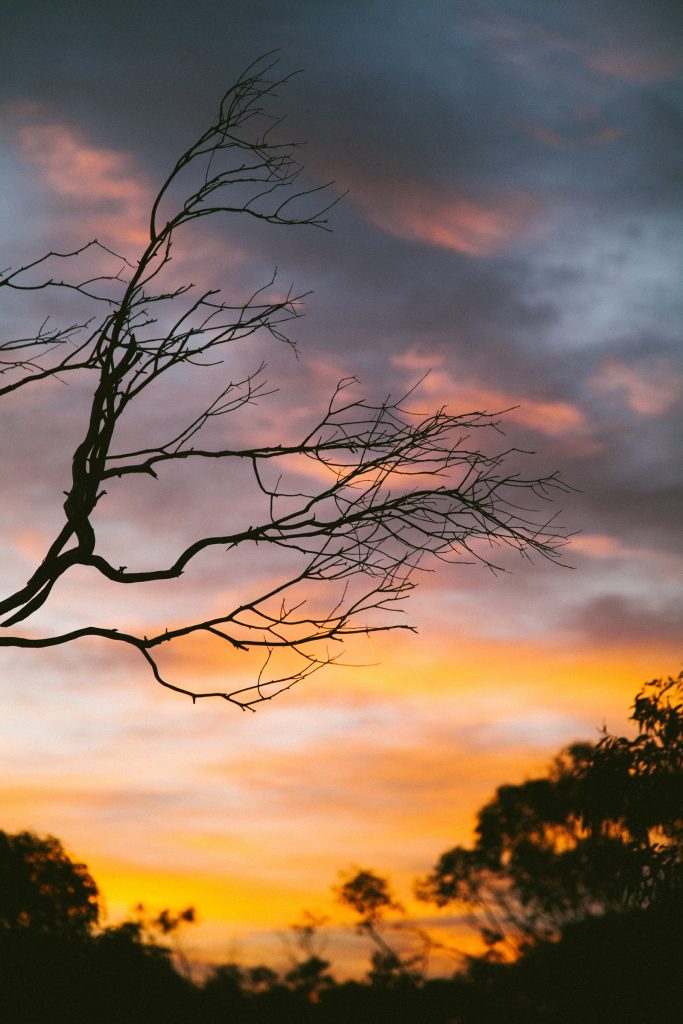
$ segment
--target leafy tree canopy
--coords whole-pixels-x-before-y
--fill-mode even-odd
[[[84,864],[74,862],[68,855],[59,840],[52,836],[40,837],[28,831],[11,834],[0,831],[0,930],[24,929],[66,936],[88,935],[98,923],[100,910],[98,887]]]
[[[648,907],[683,891],[683,672],[676,678],[659,679],[646,683],[636,697],[631,718],[638,730],[634,737],[603,735],[597,743],[572,744],[556,757],[545,777],[497,788],[494,798],[479,811],[473,846],[457,846],[443,853],[432,872],[417,886],[420,897],[441,906],[460,903],[488,946],[500,949],[506,941],[517,950],[533,940],[556,935],[567,925],[594,915]]]

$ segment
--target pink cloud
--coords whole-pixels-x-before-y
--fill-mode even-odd
[[[543,61],[560,54],[569,54],[585,66],[602,74],[632,82],[655,82],[675,77],[683,64],[683,60],[673,44],[663,41],[648,39],[646,34],[636,40],[632,33],[630,42],[624,43],[616,39],[617,31],[607,22],[588,34],[586,39],[550,30],[532,20],[503,16],[496,16],[485,19],[473,19],[471,26],[509,61],[526,70],[535,70]]]
[[[677,75],[683,65],[683,58],[674,53],[638,53],[631,50],[605,49],[588,58],[588,65],[605,74],[630,81],[643,83],[661,81]]]
[[[636,367],[616,357],[609,357],[603,361],[589,383],[592,390],[599,395],[616,393],[621,396],[631,410],[643,416],[652,417],[659,416],[667,412],[679,399],[683,392],[683,375],[667,362],[663,360],[656,361],[645,367]]]
[[[501,251],[526,228],[539,205],[527,195],[519,194],[492,197],[482,200],[461,195],[455,189],[431,187],[417,181],[406,180],[387,183],[364,182],[351,189],[351,198],[362,210],[371,223],[392,235],[410,241],[424,243],[475,256],[485,256]]]
[[[586,130],[577,134],[564,133],[556,131],[544,125],[535,123],[528,123],[522,126],[523,132],[536,141],[549,148],[560,151],[599,146],[608,145],[620,138],[623,133],[622,129],[616,126],[608,126]]]
[[[16,137],[22,158],[36,170],[50,197],[57,201],[56,218],[66,212],[70,225],[113,246],[141,245],[147,241],[147,216],[151,187],[135,164],[133,157],[126,152],[99,145],[89,140],[81,129],[64,121],[46,107],[36,104],[16,104],[9,111],[16,125]]]
[[[505,421],[512,421],[552,438],[562,438],[567,436],[580,437],[589,434],[589,426],[584,412],[572,403],[545,399],[541,397],[486,388],[473,379],[460,379],[449,371],[438,367],[440,356],[435,359],[411,349],[394,357],[392,361],[395,366],[404,367],[410,371],[427,372],[434,364],[438,368],[429,373],[421,386],[421,391],[430,395],[433,399],[464,411],[505,412]]]
[[[679,581],[683,573],[683,558],[669,551],[645,546],[633,546],[627,545],[617,538],[602,534],[580,534],[572,538],[571,550],[596,559],[619,559],[623,563],[629,563],[634,565],[638,562],[645,563],[649,570],[656,568],[663,579],[671,579]]]
[[[33,562],[38,562],[42,560],[47,549],[46,537],[40,532],[34,529],[22,527],[11,540],[15,546],[16,550]]]
[[[126,201],[143,199],[145,191],[131,173],[130,159],[126,154],[113,150],[95,147],[88,144],[75,128],[61,124],[40,124],[21,127],[19,135],[21,148],[25,157],[39,169],[46,184],[60,195],[82,198],[84,194],[91,201],[121,200]]]
[[[572,538],[572,550],[577,551],[596,559],[611,558],[620,553],[622,549],[621,544],[618,539],[610,536],[597,534],[595,535],[579,535]]]
[[[571,403],[555,401],[544,401],[521,395],[517,400],[520,404],[519,408],[512,409],[509,414],[510,419],[539,432],[554,437],[559,437],[569,433],[582,433],[586,428],[586,418],[583,412]],[[504,400],[508,397],[501,393],[489,392],[482,392],[489,400],[494,399]]]
[[[130,152],[97,144],[81,129],[44,104],[26,102],[7,105],[6,110],[15,127],[15,137],[21,157],[36,172],[41,187],[39,213],[45,226],[48,245],[61,250],[94,238],[130,259],[149,243],[149,212],[158,183],[150,180]],[[218,280],[228,280],[225,298],[238,304],[244,299],[244,286],[239,273],[245,259],[245,252],[234,240],[216,239],[203,230],[179,233],[174,240],[173,261],[166,269],[166,283],[169,290],[190,280],[201,281],[210,267]],[[111,262],[100,254],[103,274],[111,272]],[[268,294],[269,301],[285,296],[274,286]],[[91,250],[87,259],[98,259]]]

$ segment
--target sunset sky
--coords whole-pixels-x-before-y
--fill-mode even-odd
[[[185,940],[196,957],[282,960],[281,932],[304,910],[336,914],[329,893],[339,870],[356,863],[391,875],[411,910],[410,885],[449,846],[469,840],[476,810],[498,784],[542,770],[561,744],[625,727],[629,704],[641,681],[680,670],[683,613],[681,510],[682,83],[683,15],[675,2],[514,0],[289,0],[148,0],[105,2],[10,0],[4,5],[0,45],[0,268],[96,238],[133,258],[143,246],[149,201],[179,154],[210,121],[221,95],[251,59],[279,47],[282,73],[302,68],[272,103],[292,138],[305,140],[306,185],[335,181],[331,194],[347,193],[330,214],[331,232],[216,221],[180,250],[176,274],[240,295],[269,280],[276,265],[282,287],[311,293],[293,330],[300,355],[265,340],[235,354],[235,373],[265,357],[279,394],[256,410],[254,425],[275,443],[323,409],[337,380],[353,374],[370,397],[404,392],[429,370],[419,394],[423,408],[513,410],[505,417],[505,444],[536,452],[525,464],[534,475],[558,470],[577,491],[563,497],[561,520],[575,536],[563,567],[517,560],[503,577],[476,566],[439,566],[410,598],[406,617],[420,632],[383,634],[351,644],[346,660],[361,667],[333,667],[250,714],[219,702],[192,703],[157,686],[138,657],[94,639],[43,653],[0,649],[0,828],[56,834],[100,881],[112,921],[143,899],[154,907],[196,904],[201,924]],[[25,582],[58,528],[73,444],[82,432],[87,393],[57,382],[0,405],[2,597]],[[159,478],[112,498],[102,536],[132,564],[180,548],[237,502],[236,483],[213,468]],[[30,627],[38,633],[98,620],[158,628],[180,621],[187,603],[214,603],[241,587],[208,557],[182,582],[122,595],[84,571],[56,589],[53,602]],[[173,656],[171,671],[194,686],[251,678],[237,656],[194,645]],[[3,336],[70,316],[69,302],[39,293],[21,303],[0,293]],[[165,422],[172,408],[147,408],[135,425],[142,438]],[[338,935],[338,963],[354,968],[356,947]]]

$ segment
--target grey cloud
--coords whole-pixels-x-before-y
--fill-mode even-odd
[[[680,522],[674,408],[661,417],[641,417],[619,405],[618,394],[598,396],[589,385],[603,358],[674,360],[680,312],[678,292],[662,281],[654,256],[663,250],[652,219],[672,222],[678,210],[680,159],[675,141],[682,114],[675,79],[665,70],[683,25],[678,4],[612,0],[605,4],[547,5],[531,0],[503,4],[473,0],[447,11],[441,4],[296,0],[291,3],[123,2],[114,6],[37,2],[10,5],[4,23],[3,95],[8,99],[44,99],[102,146],[131,149],[148,176],[157,178],[208,115],[235,70],[269,47],[282,46],[282,71],[303,67],[275,102],[293,135],[310,140],[302,155],[312,183],[331,176],[352,193],[333,213],[334,234],[260,231],[244,233],[230,224],[215,225],[216,236],[242,241],[255,276],[279,264],[283,282],[314,291],[307,318],[294,327],[302,342],[302,369],[285,369],[282,383],[310,382],[305,360],[337,359],[345,372],[356,372],[371,387],[396,385],[390,357],[410,347],[433,353],[455,372],[497,390],[576,404],[590,423],[590,438],[601,447],[588,456],[570,437],[552,442],[517,426],[510,441],[539,449],[545,463],[560,461],[568,478],[583,490],[572,511],[585,532],[617,533],[665,547],[673,546]],[[370,224],[353,196],[370,179],[381,203],[383,183],[414,182],[475,198],[517,188],[540,203],[527,235],[513,240],[505,251],[482,259],[391,236]],[[142,510],[172,529],[179,489],[162,484]],[[204,494],[208,502],[222,493],[213,480]],[[614,128],[614,140],[600,142],[600,132]]]
[[[566,622],[568,626],[578,631],[593,643],[606,646],[618,645],[680,643],[682,638],[683,602],[660,600],[659,604],[651,603],[647,605],[635,598],[613,593],[596,598],[585,605]]]

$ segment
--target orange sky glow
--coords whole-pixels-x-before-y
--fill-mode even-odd
[[[536,25],[525,17],[463,18],[462,36],[489,64],[492,85],[479,120],[467,110],[479,100],[436,45],[434,61],[445,61],[434,97],[434,154],[414,157],[433,138],[416,115],[406,142],[386,68],[368,33],[364,73],[378,76],[366,120],[358,114],[357,153],[306,93],[293,91],[293,122],[309,135],[312,184],[335,178],[337,191],[350,187],[333,234],[318,241],[276,239],[271,261],[270,236],[215,228],[182,241],[171,271],[178,282],[216,271],[230,296],[276,261],[281,269],[275,288],[312,285],[298,363],[289,351],[272,353],[268,375],[282,390],[272,408],[264,403],[251,412],[254,435],[278,441],[282,424],[295,431],[324,406],[337,379],[356,373],[367,390],[408,390],[428,371],[413,402],[424,409],[507,411],[500,446],[534,452],[531,465],[560,470],[573,486],[560,519],[574,537],[562,567],[511,560],[501,576],[472,565],[442,565],[422,577],[403,618],[418,629],[353,639],[341,661],[253,713],[210,702],[192,703],[157,687],[136,655],[90,640],[46,653],[0,650],[3,685],[0,828],[55,834],[100,883],[110,921],[122,919],[141,900],[153,908],[196,905],[200,922],[182,939],[191,959],[285,960],[281,933],[306,910],[327,915],[342,974],[362,972],[367,952],[332,899],[338,872],[357,864],[389,875],[412,916],[435,916],[412,897],[412,885],[449,846],[470,841],[477,808],[501,785],[541,772],[563,744],[627,728],[628,708],[642,682],[680,669],[680,556],[672,542],[674,471],[667,455],[683,392],[683,375],[670,342],[675,287],[666,257],[673,244],[666,216],[604,198],[605,153],[628,169],[643,124],[628,105],[636,87],[668,84],[679,65],[658,32],[638,50],[638,36],[589,38],[543,22],[543,4]],[[146,148],[154,128],[131,115],[137,134],[98,121],[94,107],[35,88],[7,103],[0,155],[13,201],[6,238],[24,255],[93,237],[129,255],[144,245],[149,197],[178,138],[164,136],[157,153]],[[43,555],[59,521],[61,483],[87,394],[55,386],[22,405],[11,396],[0,429],[9,480],[0,511],[3,577],[18,586]],[[104,534],[115,553],[134,545],[150,559],[181,548],[187,533],[213,522],[216,508],[247,517],[237,480],[193,468],[186,483],[169,472],[150,493],[135,481],[113,492]],[[218,608],[252,578],[276,580],[281,564],[250,566],[231,576],[208,557],[182,581],[177,598],[156,584],[122,597],[85,571],[56,589],[54,605],[29,628],[70,628],[90,608],[101,620],[173,626],[185,607]],[[196,688],[253,678],[255,662],[211,644],[187,642],[165,656],[168,669]],[[170,399],[133,429],[162,432],[174,400],[185,397],[182,381]],[[354,84],[337,68],[339,111],[352,120]],[[498,119],[472,170],[462,152],[486,131],[487,117]],[[473,948],[464,927],[434,921],[464,948]],[[181,141],[202,122],[193,107],[185,116]],[[322,473],[320,466],[289,461],[288,472]],[[556,61],[558,92],[540,101]],[[235,353],[235,374],[250,363],[251,349]],[[519,91],[508,111],[500,81]],[[49,312],[42,292],[35,305],[38,322]],[[448,88],[464,98],[444,112]],[[427,90],[429,78],[416,63],[415,78]],[[372,147],[375,123],[387,134]]]

